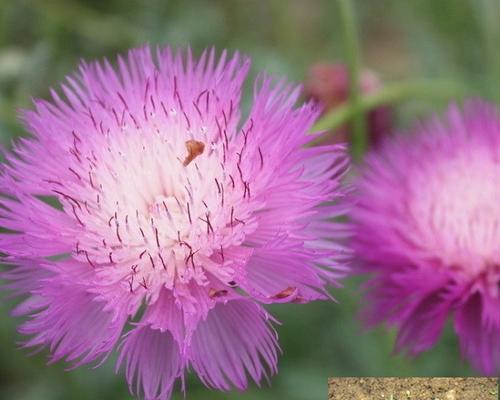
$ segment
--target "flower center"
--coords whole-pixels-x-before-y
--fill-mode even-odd
[[[411,180],[410,209],[426,249],[450,266],[474,275],[483,271],[491,265],[500,262],[500,210],[498,203],[500,196],[500,165],[487,148],[475,148],[473,152],[464,151],[446,160],[429,166],[420,173],[416,173]]]
[[[230,261],[224,259],[224,248],[241,244],[250,225],[246,227],[244,219],[249,216],[249,196],[242,200],[243,192],[229,175],[223,162],[222,150],[215,142],[205,149],[205,141],[185,139],[183,135],[162,136],[154,132],[123,132],[120,136],[110,139],[94,153],[94,166],[79,175],[90,177],[87,198],[87,215],[80,220],[85,221],[85,230],[79,238],[76,248],[76,256],[99,269],[98,274],[104,279],[116,279],[117,275],[128,284],[131,292],[142,290],[158,292],[161,285],[170,288],[179,283],[186,284],[192,279],[203,285],[207,280],[207,272],[220,280],[228,282],[233,280]]]

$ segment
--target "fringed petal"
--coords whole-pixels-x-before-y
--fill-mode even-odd
[[[263,377],[267,378],[269,373],[274,374],[277,368],[277,337],[269,323],[267,314],[257,305],[248,300],[235,300],[225,304],[221,303],[217,304],[204,321],[200,322],[193,335],[189,356],[192,364],[199,376],[206,385],[221,390],[230,390],[232,385],[241,391],[247,387],[247,373],[258,384]]]

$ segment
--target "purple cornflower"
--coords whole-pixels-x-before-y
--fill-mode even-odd
[[[406,349],[412,356],[432,347],[438,338],[448,317],[452,317],[463,354],[478,369],[487,374],[500,373],[500,116],[494,106],[478,101],[466,103],[462,112],[457,106],[450,106],[444,119],[435,118],[420,126],[413,135],[402,135],[386,141],[380,150],[368,154],[357,184],[357,205],[353,213],[355,224],[354,244],[361,270],[372,274],[365,310],[369,323],[385,322],[399,328],[396,346],[397,350]]]
[[[319,113],[312,103],[294,108],[300,90],[261,75],[255,86],[253,106],[246,121],[240,124],[240,96],[250,61],[236,54],[230,59],[224,52],[217,62],[214,51],[205,51],[197,62],[189,52],[173,54],[169,47],[153,53],[147,48],[131,51],[127,58],[119,58],[117,71],[106,61],[81,65],[79,72],[61,85],[64,98],[52,91],[52,101],[35,100],[35,110],[21,114],[31,136],[18,141],[1,174],[1,225],[10,232],[0,234],[0,249],[11,268],[3,274],[7,287],[25,298],[12,313],[30,316],[19,331],[29,337],[24,345],[49,348],[52,363],[61,359],[75,366],[104,360],[120,341],[117,368],[123,367],[132,392],[147,399],[168,399],[178,377],[184,390],[184,371],[191,366],[206,385],[221,390],[246,389],[248,376],[258,383],[277,369],[277,338],[269,316],[259,303],[304,302],[329,298],[325,286],[343,275],[342,246],[335,240],[343,235],[342,226],[329,220],[343,212],[342,206],[328,203],[344,195],[338,183],[349,161],[342,146],[304,147],[316,135],[306,135]]]

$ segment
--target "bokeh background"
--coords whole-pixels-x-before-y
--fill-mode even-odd
[[[249,0],[176,1],[156,0],[145,1],[123,0],[0,0],[0,144],[9,148],[12,139],[24,132],[16,116],[19,108],[30,107],[31,97],[48,97],[48,90],[74,69],[81,58],[88,60],[105,56],[113,58],[115,54],[145,43],[178,46],[190,45],[197,55],[206,45],[242,51],[253,58],[252,76],[262,69],[298,81],[304,80],[311,65],[319,61],[343,61],[344,49],[337,4],[334,0],[253,1]],[[356,317],[360,296],[359,279],[348,279],[343,288],[331,290],[338,302],[298,305],[280,305],[270,309],[283,324],[277,327],[283,352],[278,375],[260,389],[254,385],[245,393],[232,392],[225,394],[207,390],[191,375],[188,380],[188,399],[283,399],[294,400],[326,398],[327,376],[462,376],[475,374],[460,358],[457,343],[449,325],[443,338],[433,350],[412,360],[392,353],[394,333],[379,328],[365,333]],[[379,74],[385,82],[426,78],[445,79],[461,85],[464,95],[500,100],[500,2],[496,0],[360,0],[355,3],[360,34],[362,63]],[[115,375],[112,358],[99,369],[83,368],[65,373],[63,364],[46,366],[46,353],[40,353],[28,358],[28,351],[18,348],[17,321],[8,316],[11,303],[0,300],[0,400],[48,400],[131,399],[122,375]],[[395,129],[405,129],[415,119],[442,108],[447,103],[447,94],[427,96],[425,92],[392,105]],[[175,400],[183,396],[176,392]]]

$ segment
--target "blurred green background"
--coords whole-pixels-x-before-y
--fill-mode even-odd
[[[81,58],[88,60],[114,54],[145,43],[183,46],[190,44],[197,54],[206,46],[241,50],[253,58],[252,77],[261,69],[299,81],[304,79],[311,64],[318,61],[342,61],[344,52],[336,0],[253,1],[235,0],[189,1],[77,0],[1,0],[0,5],[0,144],[8,146],[12,139],[24,132],[17,119],[17,109],[30,106],[31,97],[48,97],[48,89],[73,70]],[[360,290],[356,281],[352,279],[345,282],[345,288],[332,291],[339,303],[320,303],[307,305],[280,305],[270,309],[284,325],[277,327],[283,352],[278,375],[260,389],[254,385],[245,393],[221,393],[207,390],[190,374],[188,381],[188,399],[326,399],[327,376],[461,376],[474,374],[458,355],[458,344],[449,327],[439,344],[431,351],[411,360],[392,354],[393,334],[380,329],[363,333],[356,318]],[[465,86],[465,94],[499,100],[500,90],[500,2],[496,0],[362,0],[355,2],[360,33],[363,65],[377,71],[386,82],[419,78],[437,78],[455,81]],[[0,399],[30,400],[105,399],[130,399],[123,376],[114,374],[113,358],[99,369],[82,368],[65,373],[63,364],[46,366],[46,354],[42,353],[28,357],[28,351],[17,348],[16,321],[7,315],[11,304],[3,302],[0,306]],[[408,126],[412,120],[445,106],[445,99],[427,98],[425,94],[416,99],[407,100],[395,106],[395,124],[398,129]],[[173,398],[181,399],[183,395],[176,393]]]

